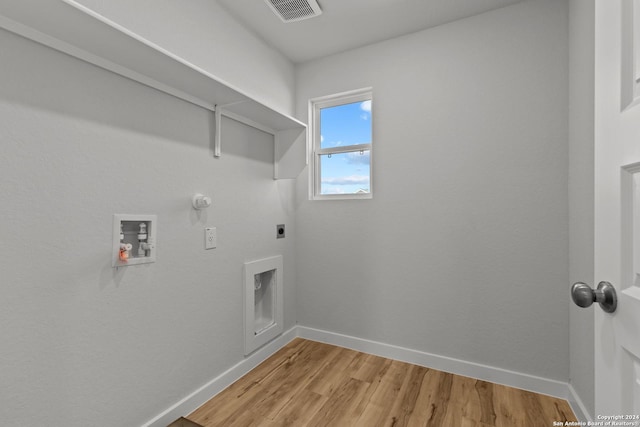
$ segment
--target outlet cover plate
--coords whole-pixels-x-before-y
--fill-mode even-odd
[[[216,248],[217,244],[217,231],[216,227],[209,227],[205,228],[205,249],[212,249]]]

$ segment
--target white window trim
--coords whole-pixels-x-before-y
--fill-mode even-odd
[[[309,194],[310,200],[333,200],[356,199],[371,199],[373,196],[373,154],[372,143],[328,148],[321,149],[318,142],[320,139],[320,109],[346,104],[365,101],[369,100],[373,101],[373,95],[372,88],[369,87],[316,98],[309,100],[309,141],[310,147],[309,151],[311,158],[309,162],[310,167]],[[355,151],[369,151],[370,159],[369,172],[370,170],[370,187],[368,193],[336,194],[324,195],[320,194],[320,155],[345,153]],[[373,109],[371,113],[372,127],[372,141],[373,139]]]

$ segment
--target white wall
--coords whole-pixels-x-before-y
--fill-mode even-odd
[[[594,54],[595,3],[591,0],[570,0],[570,67],[569,166],[570,260],[569,283],[583,281],[591,285],[595,283],[594,274]],[[569,301],[570,327],[570,382],[582,401],[586,411],[594,417],[594,309],[581,309]]]
[[[366,86],[374,87],[374,199],[366,201],[308,201],[306,174],[298,178],[297,234],[296,238],[298,322],[303,325],[567,382],[568,378],[568,172],[568,106],[568,13],[565,1],[529,1],[461,21],[304,64],[297,69],[297,111],[300,118],[306,118],[307,99]]]
[[[288,115],[293,112],[294,100],[292,85],[294,78],[294,68],[292,63],[279,52],[272,48],[256,35],[245,28],[215,1],[205,0],[174,1],[170,0],[78,0],[79,3],[131,30],[171,52],[212,73],[217,77],[242,92]]]
[[[244,261],[283,253],[285,262],[285,329],[295,324],[294,271],[294,182],[272,180],[273,137],[228,120],[223,123],[224,154],[219,160],[211,156],[212,116],[204,110],[0,30],[0,145],[0,255],[2,294],[0,301],[0,403],[0,424],[20,426],[138,426],[163,411],[243,358],[242,269]],[[113,213],[157,214],[157,263],[116,269],[110,267]],[[198,191],[213,197],[213,207],[198,215],[190,206],[190,198]],[[218,249],[204,251],[204,226],[218,226]],[[287,223],[287,239],[275,240],[275,224]]]

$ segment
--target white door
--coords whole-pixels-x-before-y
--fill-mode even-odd
[[[617,290],[618,304],[616,312],[608,315],[595,304],[595,377],[596,421],[607,421],[601,417],[620,417],[617,422],[626,421],[630,423],[612,425],[640,425],[640,420],[634,418],[640,416],[640,105],[633,105],[634,91],[637,92],[635,79],[640,76],[633,54],[633,3],[640,5],[639,0],[595,0],[595,255],[595,281],[610,281]],[[636,42],[635,50],[640,53],[640,47]]]

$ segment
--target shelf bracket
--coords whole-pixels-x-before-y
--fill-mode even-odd
[[[276,130],[262,124],[232,111],[226,107],[241,103],[232,103],[234,104],[215,105],[214,112],[215,122],[213,156],[217,158],[221,157],[221,136],[222,118],[223,116],[271,135],[274,137],[274,179],[292,178],[296,178],[304,167],[307,165],[308,155],[306,140],[307,132],[306,126],[302,125],[302,127],[289,129]]]
[[[234,113],[223,107],[239,104],[246,101],[244,101],[222,105],[215,105],[214,109],[215,121],[214,146],[214,157],[221,157],[221,124],[223,116],[244,124],[259,130],[275,136],[278,132],[253,120],[247,118],[239,114]]]
[[[214,112],[215,121],[214,146],[214,157],[221,157],[221,121],[222,113],[221,109],[216,104]]]

